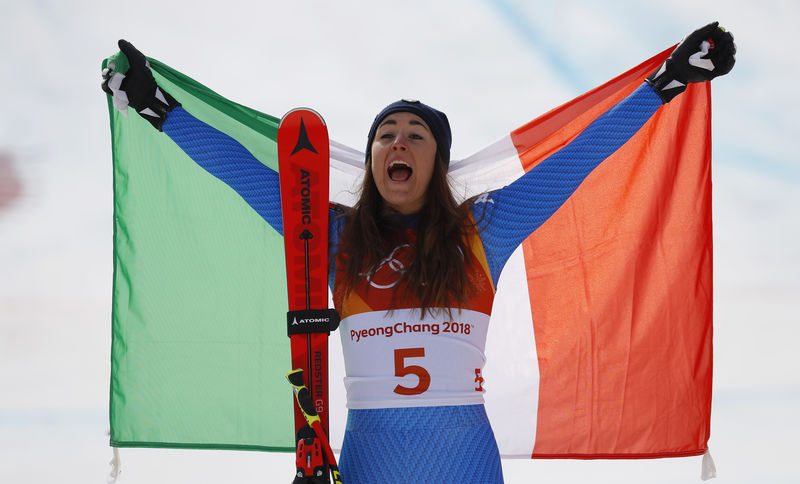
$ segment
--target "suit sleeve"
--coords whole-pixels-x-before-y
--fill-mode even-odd
[[[472,202],[472,213],[477,222],[493,281],[497,284],[501,270],[512,253],[524,240],[544,223],[572,194],[589,174],[601,163],[629,140],[653,115],[663,103],[650,85],[643,83],[640,87],[596,119],[574,139],[568,144],[548,157],[511,184],[483,195]]]
[[[196,118],[179,106],[170,112],[162,127],[163,131],[189,156],[200,166],[232,188],[266,221],[279,233],[283,233],[280,199],[280,187],[278,173],[262,163],[237,141]]]

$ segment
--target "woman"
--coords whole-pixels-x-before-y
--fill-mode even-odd
[[[446,115],[418,101],[397,101],[378,113],[368,136],[365,176],[358,204],[334,220],[333,241],[340,240],[336,258],[336,279],[334,283],[334,303],[343,318],[340,328],[347,375],[345,379],[349,412],[340,467],[348,482],[374,482],[374,469],[415,482],[503,482],[499,454],[483,405],[482,388],[476,390],[475,375],[484,365],[483,352],[495,283],[488,272],[471,208],[483,210],[473,203],[457,204],[447,182],[451,133]]]
[[[496,283],[503,266],[514,249],[555,212],[592,170],[639,129],[664,104],[684,90],[687,83],[706,81],[731,71],[736,50],[731,35],[712,23],[690,34],[647,82],[588,126],[577,138],[508,186],[458,204],[446,180],[452,138],[446,115],[420,102],[403,100],[389,105],[376,116],[368,135],[365,176],[358,203],[352,208],[338,207],[331,218],[330,247],[335,269],[330,273],[335,305],[342,316],[340,331],[345,357],[348,418],[340,465],[345,482],[503,482],[497,445],[483,407],[482,386],[474,384],[484,362],[484,346]],[[112,95],[124,91],[131,106],[179,145],[196,162],[236,190],[269,223],[279,228],[281,222],[277,174],[259,162],[240,144],[193,117],[155,84],[142,54],[123,40],[119,46],[132,64],[126,75],[105,71],[104,90]]]

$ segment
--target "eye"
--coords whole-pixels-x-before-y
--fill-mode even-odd
[[[394,138],[395,135],[393,133],[389,132],[385,132],[381,134],[380,133],[379,139],[390,139]]]
[[[413,133],[408,137],[412,139],[421,140],[425,138],[421,135],[416,133]]]

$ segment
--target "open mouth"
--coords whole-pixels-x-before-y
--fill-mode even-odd
[[[388,175],[391,180],[400,182],[409,180],[413,170],[409,165],[404,162],[400,161],[393,161],[388,168]]]

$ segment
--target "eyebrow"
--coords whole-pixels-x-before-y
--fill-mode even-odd
[[[391,125],[397,125],[397,121],[393,119],[387,119],[380,123],[381,124],[377,127],[379,128],[383,126],[388,124]],[[414,125],[418,125],[424,128],[429,131],[430,131],[428,127],[422,122],[414,119],[413,119],[409,121],[409,124]]]

